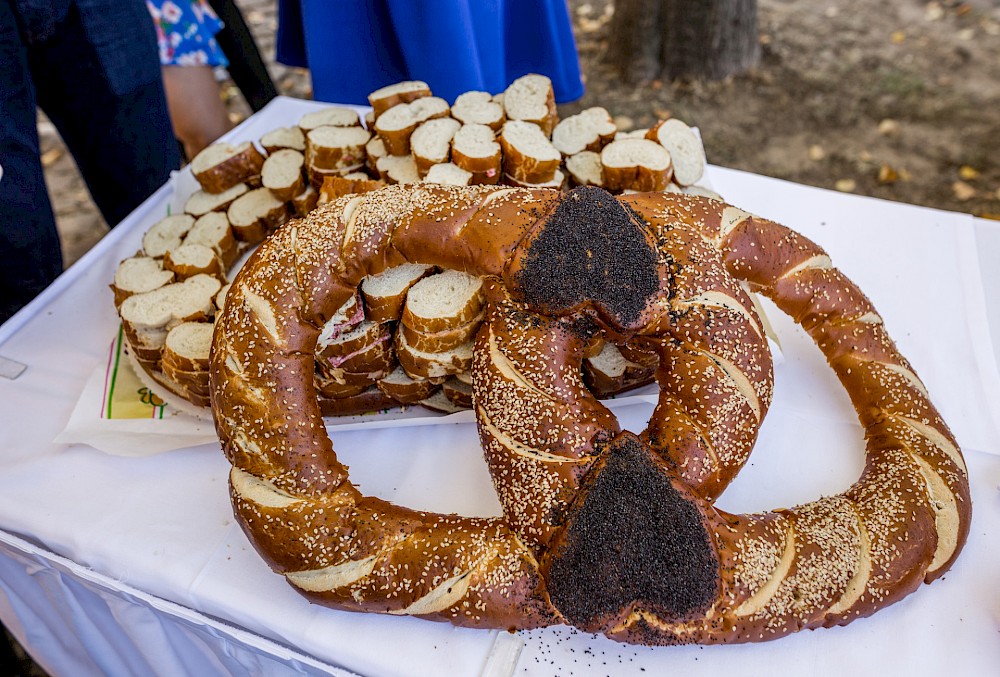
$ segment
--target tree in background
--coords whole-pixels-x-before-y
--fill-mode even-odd
[[[615,0],[615,12],[611,21],[608,59],[629,82],[646,82],[656,79],[679,79],[717,80],[751,69],[759,60],[760,52],[757,29],[757,0]]]

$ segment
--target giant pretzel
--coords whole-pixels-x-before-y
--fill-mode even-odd
[[[565,623],[624,641],[655,644],[740,642],[772,639],[800,629],[843,624],[894,602],[948,569],[966,540],[971,508],[964,458],[917,376],[895,348],[869,300],[806,237],[717,201],[677,194],[612,195],[590,188],[566,192],[488,187],[459,188],[402,185],[337,200],[286,226],[265,242],[236,280],[216,330],[211,367],[213,412],[231,468],[231,498],[240,523],[270,565],[310,598],[340,609],[414,615],[466,626],[515,629]],[[487,278],[491,299],[489,317],[478,334],[473,369],[476,414],[485,456],[503,507],[503,518],[472,518],[415,511],[363,494],[351,483],[325,432],[313,385],[314,349],[321,326],[367,275],[407,261],[458,269]],[[747,459],[772,396],[772,360],[746,288],[766,294],[813,337],[853,400],[867,438],[866,466],[860,479],[844,493],[786,510],[744,515],[724,513],[712,503]],[[585,389],[579,372],[584,349],[596,334],[658,355],[659,403],[641,436],[620,430],[614,416]]]

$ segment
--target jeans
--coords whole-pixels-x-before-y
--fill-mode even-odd
[[[170,171],[180,166],[180,155],[168,115],[159,67],[155,33],[143,0],[66,0],[59,2],[32,0],[0,0],[0,210],[0,324],[41,291],[63,270],[60,243],[40,161],[36,106],[43,110],[56,127],[75,160],[93,198],[108,224],[117,224],[170,177]]]

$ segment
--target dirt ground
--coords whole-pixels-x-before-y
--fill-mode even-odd
[[[623,128],[646,127],[661,117],[674,116],[700,127],[711,163],[813,185],[1000,219],[1000,4],[1000,0],[882,0],[758,0],[762,58],[756,70],[722,82],[706,83],[656,81],[629,85],[603,61],[614,2],[610,0],[569,0],[587,89],[584,99],[560,108],[564,116],[594,104],[606,107]],[[69,265],[108,232],[54,129],[42,118],[43,159]],[[282,93],[309,98],[309,74],[273,63],[276,0],[238,0]],[[234,86],[224,83],[233,119],[239,120],[249,112]]]

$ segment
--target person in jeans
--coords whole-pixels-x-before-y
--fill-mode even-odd
[[[0,4],[0,204],[0,324],[56,279],[62,269],[60,243],[42,171],[36,109],[41,108],[58,130],[76,162],[94,200],[109,225],[117,224],[169,178],[170,171],[180,167],[180,152],[169,119],[160,70],[156,37],[144,0],[3,0]]]

